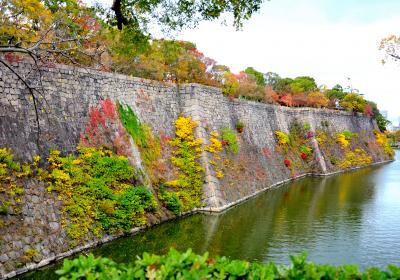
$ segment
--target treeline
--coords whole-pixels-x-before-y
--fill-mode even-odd
[[[228,66],[218,64],[215,60],[206,56],[196,48],[194,43],[175,40],[154,39],[139,26],[132,24],[125,26],[121,31],[116,27],[115,18],[111,17],[101,8],[88,7],[77,0],[6,0],[0,7],[0,46],[13,46],[16,52],[6,52],[4,59],[10,63],[26,58],[30,59],[34,53],[48,67],[53,63],[71,64],[88,67],[156,80],[178,83],[198,83],[221,88],[223,93],[231,98],[243,98],[261,102],[278,104],[286,106],[342,109],[362,113],[376,119],[380,130],[385,130],[388,122],[380,113],[375,103],[368,101],[351,89],[345,89],[339,85],[330,88],[318,86],[314,78],[306,76],[293,78],[282,77],[273,72],[263,73],[253,68],[249,67],[237,74],[231,72]]]

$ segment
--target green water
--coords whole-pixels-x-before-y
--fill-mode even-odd
[[[136,260],[136,255],[146,251],[159,254],[167,252],[171,246],[181,250],[191,248],[198,253],[208,251],[213,255],[224,255],[234,258],[263,262],[274,261],[287,264],[289,255],[307,250],[311,260],[320,263],[340,264],[349,263],[357,264],[362,268],[369,266],[385,267],[389,262],[400,266],[400,153],[396,152],[397,161],[385,165],[367,168],[326,178],[306,178],[268,191],[223,213],[210,215],[198,214],[165,223],[133,236],[119,239],[89,251],[96,255],[109,257],[118,262],[130,262]],[[25,275],[23,279],[54,279],[54,266]]]

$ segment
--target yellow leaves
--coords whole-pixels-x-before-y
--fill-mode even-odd
[[[308,95],[308,99],[310,104],[314,107],[321,108],[319,107],[324,107],[328,106],[329,100],[325,95],[319,91],[316,91],[309,94]]]
[[[280,131],[276,131],[275,133],[276,139],[278,144],[282,146],[289,144],[290,140],[288,135],[285,133]]]
[[[394,156],[394,152],[392,148],[386,135],[377,131],[374,131],[376,142],[381,148],[383,148],[384,153],[391,158],[395,157]]]
[[[38,0],[8,0],[6,5],[0,6],[0,13],[12,15],[7,17],[1,17],[0,34],[4,34],[4,37],[10,36],[14,36],[17,42],[36,42],[43,35],[45,31],[49,29],[50,25],[54,21],[51,11],[44,6],[42,1]]]
[[[182,116],[177,119],[175,123],[176,131],[176,136],[181,139],[184,140],[189,140],[193,141],[194,139],[193,134],[193,129],[197,127],[198,125],[197,123],[193,121],[191,117],[184,117]]]
[[[224,177],[221,167],[223,164],[222,159],[220,155],[223,149],[222,143],[217,132],[214,131],[210,133],[210,144],[208,144],[204,149],[214,155],[213,156],[213,157],[209,162],[213,167],[215,171],[215,176],[220,179]]]
[[[33,160],[36,165],[41,159],[42,158],[38,155],[37,155],[33,157]]]
[[[346,136],[342,133],[341,133],[337,134],[337,136],[336,141],[340,144],[343,149],[347,148],[348,147],[350,143],[346,138]]]
[[[75,165],[79,165],[82,161],[78,159],[76,159],[72,161],[72,164]]]
[[[205,150],[211,153],[217,154],[221,152],[223,148],[222,149],[222,144],[220,140],[217,138],[219,135],[218,133],[214,132],[210,133],[211,136],[210,141],[211,143],[205,147]]]
[[[215,175],[216,173],[216,177],[220,179],[224,178],[224,174],[223,174],[222,170],[216,170]]]
[[[367,154],[363,149],[358,148],[353,151],[349,151],[345,153],[345,158],[339,163],[339,167],[344,168],[348,168],[358,166],[363,166],[368,165],[372,163],[372,157]]]
[[[324,145],[327,141],[328,139],[326,133],[322,131],[317,131],[316,135],[316,139],[319,144],[320,145]]]

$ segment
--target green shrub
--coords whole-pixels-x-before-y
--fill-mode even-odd
[[[181,213],[182,209],[182,203],[175,192],[168,192],[166,191],[161,194],[159,194],[159,198],[163,201],[166,208],[172,212],[177,215],[177,214]]]
[[[64,280],[71,279],[148,279],[311,279],[322,279],[326,280],[335,279],[400,279],[400,268],[390,264],[387,271],[383,271],[377,268],[370,268],[362,272],[355,265],[346,265],[337,267],[330,265],[318,265],[308,261],[306,253],[296,256],[291,256],[291,265],[278,265],[272,262],[265,264],[255,263],[239,260],[231,260],[226,257],[217,257],[213,258],[209,257],[208,253],[201,255],[194,254],[190,249],[183,253],[177,252],[173,248],[165,255],[152,255],[145,253],[132,264],[118,264],[107,258],[96,258],[92,255],[86,256],[81,256],[72,260],[65,259],[62,269],[56,271]]]
[[[345,137],[346,140],[350,140],[358,135],[356,134],[358,133],[353,133],[349,131],[345,131],[347,130],[341,132]]]
[[[324,127],[328,128],[330,124],[328,120],[322,120],[321,122],[321,126]]]
[[[158,179],[155,173],[155,169],[157,169],[158,162],[161,157],[161,147],[159,138],[154,136],[152,132],[150,127],[140,121],[130,106],[118,103],[117,106],[121,121],[126,130],[132,137],[132,138],[139,149],[141,158],[146,168],[149,177],[152,181],[156,181]],[[139,173],[142,170],[138,170]]]
[[[103,232],[110,233],[123,231],[128,232],[133,226],[140,226],[146,223],[145,212],[154,210],[156,203],[151,192],[143,187],[134,186],[135,179],[133,168],[126,157],[113,155],[111,151],[92,148],[78,148],[78,155],[62,157],[59,151],[52,150],[48,159],[51,172],[43,171],[42,180],[48,183],[48,190],[57,192],[63,203],[63,224],[67,226],[67,232],[70,237],[76,239],[82,239],[90,232],[97,234]]]
[[[235,132],[233,131],[229,128],[222,128],[221,131],[221,136],[222,140],[226,142],[226,150],[231,152],[235,154],[237,154],[239,150],[239,146]]]
[[[236,130],[240,133],[242,133],[244,129],[245,126],[243,122],[239,121],[235,124],[235,126]]]
[[[307,145],[301,145],[299,148],[300,152],[301,152],[307,155],[308,156],[310,156],[311,155],[313,151],[312,147],[311,147]]]

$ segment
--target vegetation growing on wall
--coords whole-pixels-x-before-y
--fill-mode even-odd
[[[221,152],[223,151],[223,145],[221,141],[220,136],[216,131],[210,133],[210,142],[209,144],[205,146],[204,150],[212,154],[212,159],[208,161],[213,167],[214,168],[215,176],[220,179],[224,178],[223,167],[223,160],[221,156]]]
[[[56,272],[63,279],[75,279],[78,277],[88,279],[131,279],[136,278],[143,279],[147,278],[152,279],[311,279],[324,279],[328,280],[339,279],[400,279],[400,268],[393,265],[389,265],[386,272],[377,268],[368,268],[362,272],[354,265],[345,265],[336,267],[331,265],[320,265],[307,261],[307,253],[296,256],[291,256],[291,265],[278,265],[272,262],[267,264],[255,263],[239,260],[231,260],[226,257],[210,257],[208,253],[201,255],[194,254],[191,249],[182,253],[172,249],[165,255],[156,255],[145,253],[133,263],[127,264],[119,264],[107,258],[96,258],[92,255],[86,256],[81,256],[72,260],[66,259],[62,268]]]
[[[170,141],[170,145],[174,148],[171,159],[172,164],[174,165],[177,171],[177,176],[174,180],[166,182],[166,185],[175,189],[179,199],[182,201],[184,211],[192,209],[201,206],[202,193],[203,177],[204,169],[198,161],[198,159],[201,155],[202,151],[201,147],[202,143],[201,139],[195,138],[193,130],[199,125],[189,117],[180,116],[175,122],[176,136]]]
[[[225,150],[229,153],[237,154],[239,151],[239,146],[236,133],[232,130],[229,128],[223,128],[222,127],[221,132],[222,143],[225,148]]]
[[[381,133],[378,131],[374,131],[374,132],[376,139],[377,144],[382,148],[383,148],[384,152],[389,158],[393,158],[394,156],[394,151],[391,146],[389,140],[385,134]]]
[[[114,102],[109,99],[99,101],[99,105],[93,106],[89,109],[88,118],[84,131],[81,135],[80,141],[80,145],[85,147],[104,148],[111,150],[118,155],[131,156],[131,147],[130,138],[120,121],[119,115],[116,109]]]
[[[294,175],[296,171],[300,171],[298,169],[304,168],[308,169],[310,167],[313,151],[311,140],[314,136],[310,129],[312,129],[308,123],[300,124],[296,119],[289,125],[289,133],[285,133],[281,131],[276,131],[275,134],[277,144],[277,148],[278,152],[282,154],[285,158],[283,162],[284,165],[291,170],[292,174]]]
[[[140,121],[130,106],[118,103],[117,106],[121,121],[126,130],[132,137],[132,138],[139,149],[141,158],[146,168],[146,170],[152,182],[153,183],[158,181],[162,177],[163,169],[161,161],[160,163],[161,155],[161,148],[160,139],[154,136],[152,132],[150,127]]]
[[[49,171],[42,171],[40,175],[43,181],[48,182],[48,191],[54,191],[63,202],[63,223],[69,236],[74,239],[82,239],[90,237],[90,233],[97,235],[103,233],[128,232],[132,227],[146,224],[145,213],[156,209],[156,203],[151,192],[144,187],[135,186],[134,169],[130,166],[127,158],[123,156],[116,156],[109,150],[90,148],[78,148],[78,155],[61,156],[59,151],[52,150],[48,159]]]
[[[326,130],[317,130],[316,135],[316,139],[318,142],[321,150],[326,160],[328,160],[332,166],[336,166],[343,169],[348,168],[367,165],[372,163],[375,156],[380,155],[387,159],[392,159],[394,155],[386,136],[378,131],[374,131],[375,135],[375,141],[371,139],[371,133],[365,132],[356,133],[348,131],[342,131],[333,135]]]
[[[34,157],[34,160],[32,164],[25,163],[21,164],[14,160],[14,156],[9,149],[4,148],[0,149],[0,216],[5,215],[10,213],[17,214],[21,211],[20,207],[21,203],[21,196],[24,192],[23,183],[22,179],[33,175],[33,169],[35,169],[37,165],[40,160],[40,157]],[[3,222],[0,219],[0,228]]]
[[[348,131],[343,131],[339,133],[338,132],[336,136],[337,141],[340,145],[343,148],[341,149],[346,149],[350,145],[350,141],[354,138],[358,138],[358,134],[357,133],[353,133]]]

